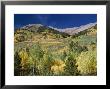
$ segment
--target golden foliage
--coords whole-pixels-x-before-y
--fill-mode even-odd
[[[51,65],[51,70],[54,74],[58,75],[57,74],[64,72],[64,67],[66,66],[64,62],[63,61],[59,59],[60,60],[57,59],[55,60],[54,60],[52,64],[54,65],[52,67]]]
[[[28,56],[27,52],[26,52],[22,50],[19,52],[19,54],[21,61],[21,65],[23,70],[25,66],[26,65],[28,60]]]
[[[97,70],[96,59],[96,51],[86,51],[88,52],[83,52],[79,55],[81,56],[78,56],[77,61],[78,69],[81,73],[81,74],[85,75],[90,74],[95,74]]]

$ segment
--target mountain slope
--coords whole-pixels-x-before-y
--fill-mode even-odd
[[[52,28],[62,32],[68,33],[70,35],[78,34],[80,32],[91,28],[92,27],[96,26],[97,25],[96,21],[95,23],[91,23],[84,25],[82,25],[79,27],[68,28],[60,29],[54,28],[50,26],[50,28]]]
[[[52,39],[63,38],[69,37],[71,35],[74,37],[84,34],[96,34],[96,31],[91,31],[91,28],[96,30],[97,28],[97,23],[88,23],[90,24],[83,25],[79,27],[75,27],[71,28],[59,29],[48,26],[50,27],[47,26],[44,26],[40,24],[30,24],[22,27],[18,29],[15,29],[14,38],[15,40],[13,41],[18,42],[29,40],[31,40],[34,39],[32,40],[43,38],[45,39],[46,38]]]
[[[67,29],[63,32],[70,34],[71,35],[77,34],[82,31],[89,29],[92,27],[93,27],[97,24],[95,23],[90,23],[90,24],[79,26],[81,27],[75,27],[72,29],[73,28],[69,29]]]
[[[31,40],[35,38],[38,39],[36,38],[40,39],[38,38],[44,38],[44,39],[48,37],[55,38],[63,37],[61,38],[63,38],[71,36],[70,35],[64,32],[60,32],[54,29],[50,28],[46,26],[44,26],[40,24],[31,24],[27,25],[18,29],[15,29],[14,36],[15,42],[19,42],[29,40]]]

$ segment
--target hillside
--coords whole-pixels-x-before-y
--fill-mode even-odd
[[[61,29],[54,28],[55,29],[62,32],[68,33],[70,35],[78,34],[78,33],[91,28],[96,26],[97,24],[95,21],[94,23],[90,23],[88,24],[82,25],[78,27],[67,28]],[[50,27],[52,28],[54,27]]]
[[[15,42],[19,42],[24,41],[37,39],[42,38],[46,39],[44,38],[53,38],[53,39],[61,37],[61,38],[65,38],[71,36],[69,34],[62,32],[60,32],[54,29],[44,26],[40,24],[31,24],[27,25],[18,29],[15,29],[14,38],[15,38]]]
[[[56,29],[41,25],[42,24],[31,24],[27,25],[18,29],[15,29],[14,38],[14,50],[15,54],[14,56],[15,60],[14,75],[17,76],[36,76],[51,76],[55,75],[60,76],[68,76],[91,75],[95,75],[97,74],[96,67],[96,55],[97,35],[97,25],[94,25],[88,28],[81,30],[79,30],[73,34],[72,35],[64,32],[62,32]]]

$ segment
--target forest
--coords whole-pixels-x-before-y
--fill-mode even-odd
[[[97,74],[97,25],[85,30],[73,35],[70,35],[66,33],[57,31],[53,29],[48,27],[42,26],[33,25],[28,27],[16,29],[14,33],[14,75],[17,76],[96,76]]]

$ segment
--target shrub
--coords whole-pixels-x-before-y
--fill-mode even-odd
[[[41,48],[39,44],[36,44],[32,45],[33,46],[29,49],[29,53],[32,58],[32,59],[39,60],[43,58],[44,52]]]
[[[21,61],[20,62],[21,58],[20,59],[19,55],[17,51],[14,55],[14,74],[15,76],[19,76],[20,74],[20,73],[21,65],[20,67]]]
[[[64,72],[65,63],[61,60],[60,59],[56,59],[52,61],[51,71],[55,74],[53,75],[58,75],[62,73],[63,72]]]
[[[65,65],[66,63],[65,70],[65,75],[76,75],[74,76],[79,75],[79,73],[77,69],[76,61],[74,57],[75,56],[70,54],[68,58],[68,60],[67,58]]]
[[[31,46],[29,50],[29,54],[31,57],[33,62],[33,66],[32,69],[34,73],[32,74],[35,75],[39,75],[40,73],[40,71],[41,67],[40,67],[43,60],[44,51],[42,50],[39,44],[34,44],[33,46],[32,44],[32,48]]]
[[[20,61],[21,71],[20,75],[28,75],[29,73],[29,66],[30,66],[28,62],[29,58],[29,54],[27,52],[25,47],[23,50],[22,48],[19,52]]]
[[[78,42],[74,42],[72,40],[69,44],[70,51],[77,52],[77,53],[81,53],[83,51],[87,51],[89,49],[85,46],[80,46]]]
[[[19,42],[21,42],[25,40],[25,37],[21,35],[21,36],[16,37],[16,39],[15,40]]]
[[[97,70],[96,59],[96,51],[85,51],[87,52],[82,52],[80,55],[77,59],[78,70],[79,70],[82,75],[96,75]]]
[[[46,75],[44,76],[48,75],[46,76],[53,75],[52,71],[51,70],[51,69],[53,57],[50,52],[49,54],[48,52],[44,54],[43,58],[44,60],[42,62],[42,75]]]

